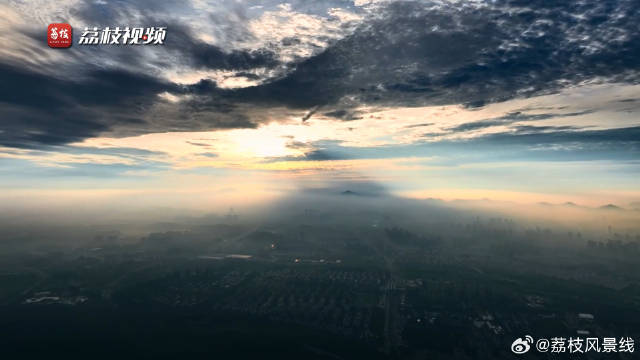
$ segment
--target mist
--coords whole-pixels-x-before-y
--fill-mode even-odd
[[[382,185],[372,182],[336,182],[328,184],[300,184],[294,189],[263,191],[264,196],[250,199],[235,191],[212,194],[202,194],[195,191],[191,194],[140,193],[131,195],[100,195],[66,197],[64,192],[37,199],[21,199],[20,203],[4,204],[0,213],[0,250],[24,248],[50,247],[73,248],[88,246],[107,233],[113,242],[137,243],[154,233],[171,232],[198,232],[200,237],[207,238],[208,234],[202,231],[203,227],[227,226],[239,228],[264,227],[289,229],[304,226],[312,226],[328,228],[340,227],[354,231],[358,229],[380,230],[397,227],[410,230],[418,236],[428,235],[437,236],[445,241],[464,235],[465,227],[471,224],[490,223],[499,228],[509,229],[516,237],[534,229],[548,231],[546,242],[556,242],[560,245],[581,245],[576,239],[556,238],[556,234],[580,233],[583,241],[603,241],[617,236],[630,241],[637,241],[640,233],[640,210],[632,208],[624,208],[609,204],[594,208],[572,203],[551,204],[545,203],[524,204],[513,202],[485,200],[468,200],[412,199],[393,195]],[[481,243],[495,240],[489,237],[475,239]],[[189,241],[185,240],[184,245],[189,247]]]

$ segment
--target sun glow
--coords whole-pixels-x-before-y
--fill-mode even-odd
[[[267,158],[270,157],[279,157],[298,154],[287,147],[287,139],[282,137],[275,136],[259,131],[238,131],[238,134],[232,138],[233,145],[232,152],[251,157]]]

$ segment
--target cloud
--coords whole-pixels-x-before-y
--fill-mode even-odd
[[[177,53],[176,57],[183,60],[181,66],[186,66],[190,69],[210,69],[233,70],[244,71],[259,68],[274,68],[280,64],[276,53],[264,48],[239,50],[237,49],[224,49],[218,46],[209,44],[196,38],[189,28],[180,24],[173,23],[165,25],[171,31],[165,42],[164,48],[168,51]],[[241,76],[247,76],[245,71]]]
[[[580,130],[585,128],[584,127],[570,126],[567,125],[563,126],[538,126],[524,125],[520,125],[515,127],[515,133],[526,133],[528,134],[533,133],[537,133],[555,131]]]
[[[150,98],[163,91],[174,90],[175,86],[162,80],[144,75],[115,70],[95,70],[83,81],[63,80],[6,66],[0,65],[2,81],[13,86],[0,89],[0,115],[2,119],[0,138],[0,144],[15,147],[33,147],[64,144],[95,136],[116,126],[123,125],[145,127],[144,115],[154,101]]]
[[[211,145],[212,144],[198,142],[186,141],[186,143],[187,143],[194,146],[205,147],[210,147]]]
[[[340,155],[333,154],[329,151],[323,150],[313,150],[306,153],[305,152],[304,159],[307,160],[315,161],[338,160],[344,160],[348,158],[345,156],[338,156]]]
[[[310,150],[303,156],[271,159],[271,161],[341,160],[364,159],[416,158],[430,158],[437,157],[441,163],[448,163],[452,165],[482,161],[514,161],[537,160],[568,161],[619,160],[636,160],[640,154],[640,127],[635,127],[599,130],[585,130],[579,127],[567,126],[522,126],[513,131],[489,134],[469,139],[459,139],[396,145],[365,147],[347,146],[340,142],[323,140],[305,145]]]
[[[38,51],[46,56],[38,63],[25,62],[23,68],[15,65],[28,56],[24,50],[18,58],[0,52],[1,82],[14,85],[0,90],[0,145],[32,148],[70,143],[101,135],[124,136],[147,133],[257,127],[270,121],[307,120],[320,108],[324,116],[348,121],[366,116],[366,109],[458,104],[473,108],[511,99],[551,93],[585,82],[639,83],[640,30],[636,27],[640,19],[634,1],[575,2],[506,0],[490,2],[401,1],[356,7],[351,4],[340,8],[335,1],[315,2],[311,5],[298,2],[283,6],[267,1],[259,4],[260,8],[247,8],[236,2],[208,8],[198,16],[199,4],[181,8],[169,2],[138,4],[122,2],[120,7],[86,2],[77,5],[77,10],[62,12],[65,17],[83,24],[114,26],[131,22],[168,26],[167,44],[159,47],[72,47],[66,54],[68,60],[57,73],[47,66],[61,55],[50,48]],[[544,119],[544,115],[509,114],[510,118],[497,118],[457,126],[450,131],[467,131],[492,126]],[[32,41],[27,48],[38,48],[33,44],[42,42],[41,27],[22,24]],[[231,87],[216,83],[219,72],[228,72],[224,79],[246,79]],[[217,29],[210,40],[195,28]],[[312,22],[300,36],[290,35],[304,28],[304,19]],[[12,13],[21,14],[29,9],[14,8]],[[190,14],[195,16],[193,24],[185,20]]]
[[[452,132],[461,132],[477,130],[490,127],[509,125],[517,122],[536,121],[567,117],[574,117],[589,114],[594,112],[594,110],[584,110],[584,111],[568,113],[551,113],[529,114],[518,111],[511,112],[503,116],[466,123],[446,129]],[[522,125],[518,128],[524,128]]]
[[[488,135],[481,138],[482,142],[510,143],[528,145],[533,144],[557,144],[575,142],[583,144],[606,144],[612,148],[625,149],[636,152],[640,149],[636,146],[640,145],[640,126],[635,127],[599,130],[588,130],[578,131],[566,130],[550,133],[535,133],[521,134],[501,133]]]
[[[263,84],[226,93],[221,96],[262,106],[283,106],[293,109],[327,108],[325,115],[347,120],[352,119],[355,109],[364,105],[385,106],[405,106],[459,104],[474,107],[518,97],[525,97],[553,92],[588,80],[622,82],[635,82],[639,80],[637,62],[632,59],[640,52],[640,47],[633,39],[638,32],[631,19],[638,17],[629,1],[612,4],[608,10],[598,5],[576,5],[568,2],[540,3],[533,7],[521,8],[517,2],[499,2],[494,6],[463,6],[457,3],[427,7],[424,2],[395,2],[388,5],[379,15],[365,22],[350,35],[330,46],[322,52],[295,65],[295,69],[283,77]],[[601,26],[610,26],[622,29],[619,37],[599,30]]]
[[[202,156],[210,158],[216,158],[220,155],[210,152],[206,152],[202,153],[199,153],[200,156]]]
[[[8,178],[17,178],[30,177],[36,179],[41,179],[47,177],[92,177],[96,178],[126,176],[133,176],[141,172],[155,172],[169,169],[168,154],[163,152],[146,150],[134,148],[110,147],[101,148],[80,146],[50,146],[36,150],[0,148],[0,162],[2,166],[1,175]]]
[[[434,123],[422,123],[418,124],[414,124],[406,126],[404,127],[410,129],[412,128],[425,127],[426,127],[434,125]]]
[[[304,122],[311,118],[311,116],[312,116],[317,112],[318,108],[319,107],[314,107],[302,117],[302,121]]]

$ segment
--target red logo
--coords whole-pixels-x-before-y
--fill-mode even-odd
[[[48,25],[47,32],[47,42],[49,47],[56,48],[67,48],[71,46],[72,42],[72,29],[70,25],[65,23],[53,23]]]

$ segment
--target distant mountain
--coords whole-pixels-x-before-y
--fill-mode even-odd
[[[623,209],[613,204],[609,204],[599,207],[599,209],[608,210],[623,210]]]
[[[561,204],[555,204],[547,202],[540,202],[536,203],[539,205],[546,206],[556,206],[575,207],[583,207],[574,203],[569,201]]]

